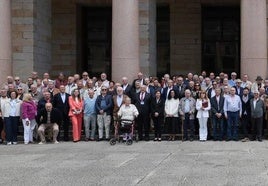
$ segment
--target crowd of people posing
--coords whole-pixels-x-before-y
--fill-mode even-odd
[[[24,144],[34,143],[37,139],[39,144],[43,144],[50,140],[54,143],[61,141],[69,141],[69,131],[72,124],[72,142],[80,142],[83,127],[85,135],[85,141],[95,141],[110,140],[111,132],[120,119],[127,119],[134,120],[139,140],[151,141],[149,133],[154,130],[154,141],[162,141],[162,133],[168,134],[167,140],[172,141],[177,140],[177,134],[181,133],[182,140],[194,141],[198,135],[201,142],[211,139],[216,140],[237,141],[241,139],[245,142],[251,140],[262,141],[267,123],[267,116],[266,111],[268,107],[268,80],[264,80],[258,75],[254,82],[250,82],[246,74],[242,75],[242,80],[237,78],[237,74],[233,71],[230,78],[223,72],[216,76],[213,72],[207,75],[204,70],[201,75],[194,75],[190,73],[185,76],[180,75],[171,77],[166,73],[162,79],[154,77],[144,77],[140,71],[136,79],[129,84],[127,77],[122,77],[121,82],[108,81],[106,73],[102,73],[99,78],[94,77],[90,78],[88,72],[83,72],[81,79],[79,74],[67,77],[62,73],[54,80],[50,79],[49,73],[44,73],[42,78],[39,78],[37,72],[33,72],[25,84],[17,77],[8,76],[7,81],[2,85],[0,103],[1,115],[0,124],[1,142],[5,141],[7,145],[17,144],[18,127],[22,122],[24,131]]]

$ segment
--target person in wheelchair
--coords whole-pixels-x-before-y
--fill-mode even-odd
[[[134,121],[134,120],[139,114],[139,113],[135,105],[133,104],[131,104],[131,100],[128,96],[125,100],[125,104],[123,104],[120,108],[118,112],[118,115],[120,119],[118,120],[125,121]]]

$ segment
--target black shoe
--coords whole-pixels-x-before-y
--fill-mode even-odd
[[[262,139],[260,138],[257,140],[260,142],[262,142]]]
[[[230,141],[229,137],[228,139],[227,137],[226,142]]]
[[[103,138],[98,138],[97,141],[100,142],[98,141],[103,141]]]
[[[182,141],[188,141],[188,138],[183,138]]]
[[[190,138],[191,143],[193,141],[195,140],[192,138]]]
[[[145,141],[149,141],[149,137],[145,137]]]

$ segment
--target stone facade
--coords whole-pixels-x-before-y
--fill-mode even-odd
[[[12,0],[12,6],[11,10],[12,20],[11,19],[12,27],[12,48],[13,70],[13,75],[19,75],[25,81],[32,71],[45,72],[50,70],[51,54],[51,10],[50,1],[42,0]]]

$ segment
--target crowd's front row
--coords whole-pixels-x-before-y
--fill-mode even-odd
[[[107,87],[102,86],[100,95],[96,96],[93,89],[87,89],[88,96],[84,98],[80,97],[80,93],[78,89],[73,90],[72,95],[65,93],[65,87],[62,85],[58,94],[54,95],[53,99],[46,99],[46,95],[44,92],[44,99],[39,101],[38,104],[34,101],[31,94],[25,93],[22,101],[17,98],[17,91],[10,92],[10,98],[5,97],[2,91],[1,104],[1,108],[2,118],[4,119],[7,145],[13,144],[17,144],[17,136],[19,120],[22,119],[24,130],[24,144],[33,143],[34,130],[38,124],[37,132],[40,139],[39,145],[46,143],[46,138],[53,137],[53,143],[58,143],[59,135],[59,128],[62,128],[64,132],[64,140],[67,141],[69,133],[69,120],[72,124],[73,142],[77,142],[81,140],[82,118],[84,122],[85,132],[85,140],[88,141],[110,139],[110,124],[117,125],[120,119],[126,119],[135,120],[138,133],[139,140],[149,141],[150,119],[152,119],[154,126],[155,136],[154,141],[162,141],[162,127],[164,122],[169,134],[168,140],[174,141],[181,122],[183,139],[184,140],[194,141],[195,119],[198,118],[199,128],[199,141],[206,141],[208,136],[208,119],[210,118],[212,124],[214,140],[233,140],[238,141],[238,126],[241,118],[244,137],[242,141],[249,141],[249,126],[251,123],[252,129],[251,133],[252,140],[257,140],[262,141],[263,118],[266,110],[265,102],[259,98],[259,92],[254,90],[253,95],[249,94],[249,88],[244,88],[242,96],[237,96],[235,87],[230,89],[230,94],[225,96],[221,94],[222,90],[219,88],[215,88],[215,96],[209,99],[205,91],[200,91],[197,99],[192,98],[190,89],[185,90],[185,97],[179,99],[176,91],[172,89],[167,92],[167,98],[163,99],[161,91],[157,90],[153,97],[146,92],[146,86],[142,85],[140,91],[132,99],[132,104],[130,98],[123,94],[123,87],[118,87],[114,96],[107,94]],[[96,129],[96,124],[98,128],[98,138],[95,137]],[[37,110],[37,104],[39,108],[43,104],[43,108]],[[188,129],[190,132],[188,136]]]

